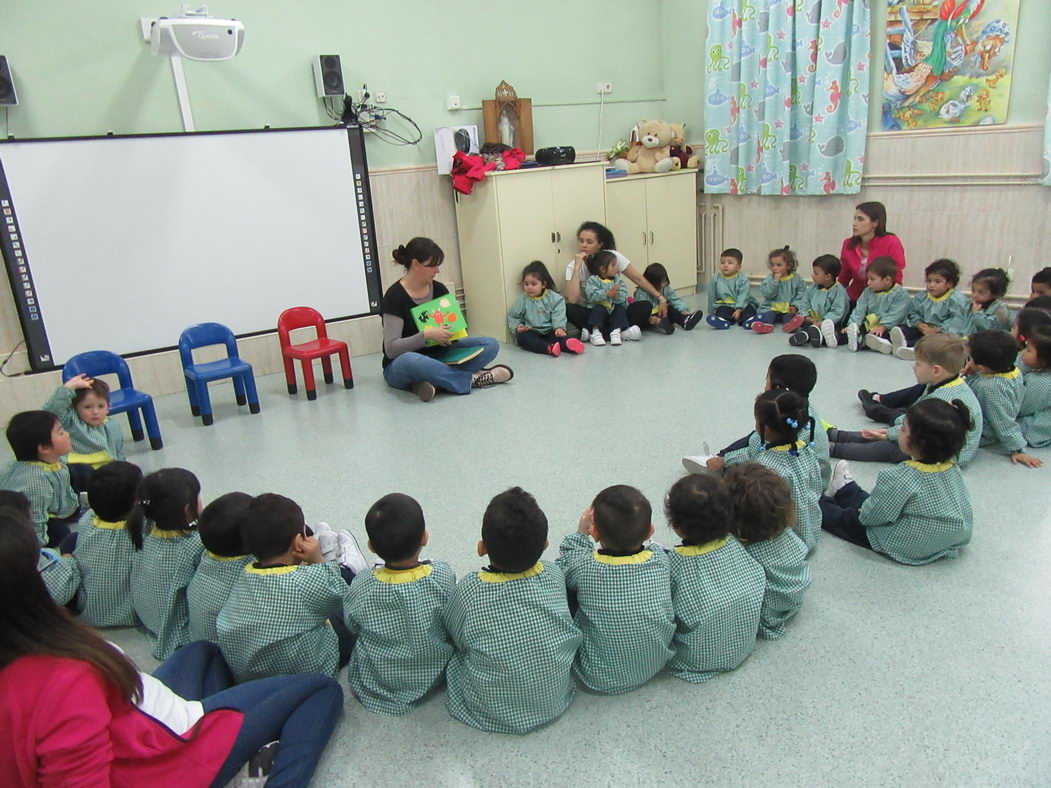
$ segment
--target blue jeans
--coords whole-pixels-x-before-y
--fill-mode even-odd
[[[232,748],[212,785],[218,788],[227,784],[260,748],[273,741],[279,741],[280,745],[267,784],[268,788],[298,787],[308,784],[342,711],[343,693],[337,682],[328,676],[309,674],[276,677],[223,687],[223,681],[232,680],[217,646],[205,641],[197,641],[179,649],[155,671],[154,675],[178,695],[191,700],[201,700],[206,713],[218,709],[233,709],[243,713],[242,725]],[[201,694],[212,689],[212,694]]]
[[[469,394],[471,389],[472,373],[480,370],[496,357],[500,344],[496,339],[484,337],[465,337],[454,344],[459,347],[482,347],[484,351],[474,358],[460,365],[451,366],[421,353],[409,352],[396,356],[383,371],[384,380],[392,387],[402,389],[409,389],[412,384],[424,381],[432,383],[435,387],[459,394]]]

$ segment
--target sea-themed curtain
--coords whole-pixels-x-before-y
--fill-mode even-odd
[[[860,191],[867,128],[870,51],[870,0],[710,0],[706,65],[705,148],[705,190],[711,193],[778,195],[811,195],[853,193]]]
[[[1051,84],[1049,84],[1047,116],[1045,120],[1044,139],[1044,163],[1043,161],[1044,177],[1042,183],[1047,186],[1051,186]]]

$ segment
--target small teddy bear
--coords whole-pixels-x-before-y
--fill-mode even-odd
[[[671,125],[660,120],[650,121],[643,120],[638,125],[638,136],[639,144],[632,146],[624,159],[618,159],[615,164],[620,169],[626,170],[629,174],[644,173],[664,173],[674,169],[675,161],[671,158],[670,150],[673,134]]]
[[[670,123],[673,133],[673,138],[671,143],[670,154],[674,162],[673,169],[678,170],[682,168],[693,169],[699,168],[699,157],[691,146],[685,144],[685,123]]]

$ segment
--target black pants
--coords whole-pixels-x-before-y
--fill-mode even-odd
[[[922,332],[917,327],[902,325],[898,327],[903,333],[907,342],[907,346],[911,347],[915,345],[923,336]],[[887,337],[889,340],[889,332]]]
[[[903,415],[912,404],[919,400],[927,387],[923,384],[917,384],[911,387],[880,395],[878,407],[868,414],[873,420],[892,425],[899,416]]]
[[[613,330],[625,330],[629,325],[627,310],[624,305],[616,304],[609,312],[603,305],[596,305],[591,308],[588,315],[587,325],[588,329],[596,329],[605,334]]]
[[[749,434],[735,441],[719,451],[717,456],[723,457],[728,453],[748,446],[750,438],[752,433]]]
[[[93,466],[85,463],[71,463],[67,466],[70,473],[70,485],[76,493],[86,492],[91,478],[94,472]]]
[[[542,354],[547,354],[549,347],[556,344],[560,345],[563,351],[567,350],[566,342],[570,337],[567,336],[559,338],[555,336],[554,332],[543,333],[533,330],[515,334],[518,345],[522,348],[531,352]]]
[[[737,308],[726,305],[717,306],[713,314],[716,316],[726,320],[732,324],[736,323],[741,324],[755,317],[756,313],[755,307],[751,305],[742,310],[740,318],[735,321],[733,315]]]
[[[70,526],[77,523],[84,512],[82,508],[78,505],[77,509],[71,514],[65,517],[50,517],[47,523],[47,547],[55,548],[59,546],[63,541],[71,532]]]
[[[652,304],[645,301],[637,301],[627,306],[627,321],[629,325],[636,325],[643,328],[649,325],[648,320],[652,310]],[[566,310],[567,321],[578,329],[590,329],[589,320],[590,308],[579,304],[566,303]]]
[[[822,528],[837,536],[853,544],[872,549],[865,526],[859,522],[859,511],[861,506],[870,495],[853,482],[850,482],[837,492],[834,497],[823,496],[819,502],[822,515]]]
[[[329,621],[338,638],[339,654],[339,667],[343,667],[348,663],[357,637],[347,628],[342,616],[333,616]],[[340,565],[340,572],[348,586],[355,576],[354,572],[347,567]]]
[[[830,455],[835,458],[871,462],[880,462],[897,463],[909,459],[909,455],[902,452],[896,441],[884,440],[871,440],[864,438],[860,432],[856,432],[834,429],[828,431],[830,446]]]

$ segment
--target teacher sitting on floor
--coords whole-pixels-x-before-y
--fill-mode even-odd
[[[852,305],[856,302],[867,285],[866,274],[869,262],[883,256],[892,258],[897,266],[895,282],[901,284],[906,261],[903,246],[896,235],[887,231],[887,216],[885,206],[879,202],[864,202],[856,206],[852,224],[852,236],[844,240],[841,250],[841,270],[838,281],[846,287]]]
[[[383,345],[383,373],[385,381],[394,388],[412,390],[424,403],[433,399],[438,389],[460,394],[468,394],[474,388],[482,388],[506,382],[513,377],[513,371],[505,365],[486,366],[497,354],[500,344],[491,337],[465,337],[452,343],[452,332],[441,326],[428,326],[420,331],[411,313],[412,308],[447,294],[449,289],[435,280],[445,256],[442,250],[432,239],[417,237],[392,252],[394,262],[404,266],[406,273],[385,292],[382,303]],[[451,344],[459,348],[476,347],[482,349],[479,354],[460,364],[447,364],[434,357]],[[427,341],[435,341],[437,345],[427,346]]]

